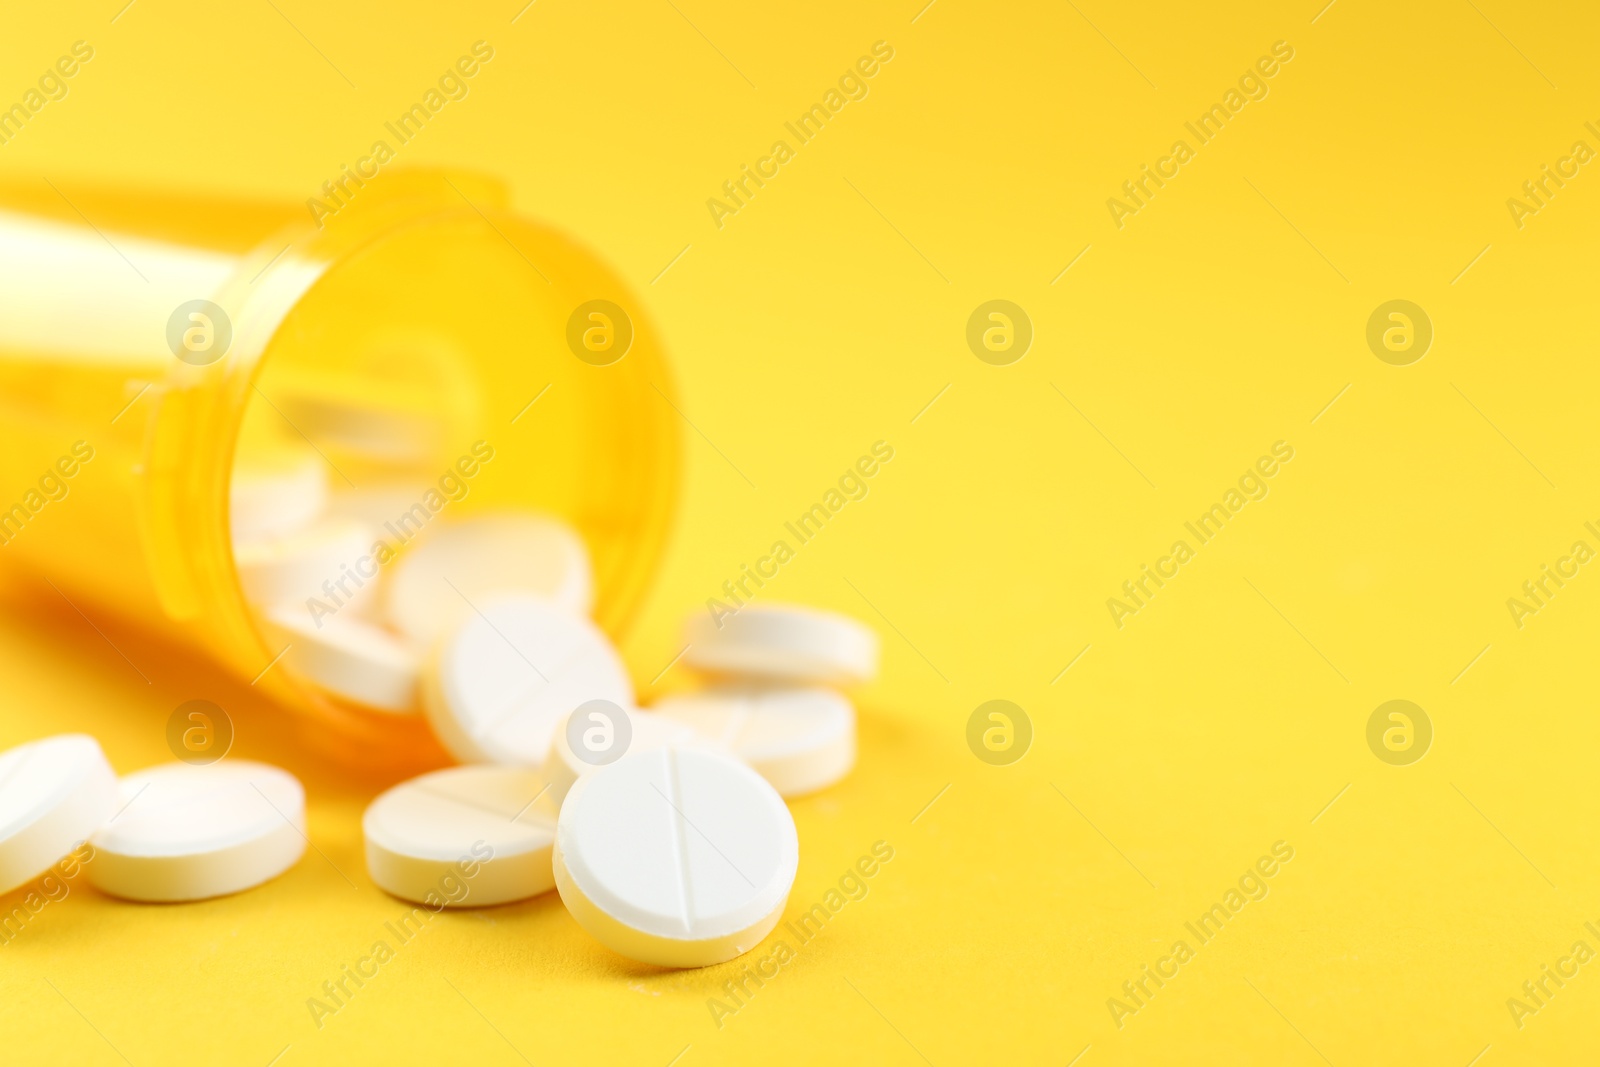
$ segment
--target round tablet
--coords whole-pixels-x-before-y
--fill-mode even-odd
[[[696,740],[696,733],[690,726],[653,714],[599,701],[577,707],[553,733],[549,751],[539,771],[547,789],[539,802],[551,814],[558,813],[573,783],[579,778],[632,752],[657,749],[673,744],[686,744]]]
[[[96,740],[83,734],[68,734],[46,738],[18,746],[0,754],[0,893],[8,892],[32,880],[87,839],[116,810],[117,778]]]
[[[305,609],[307,601],[314,598],[336,611],[360,612],[359,604],[376,590],[375,578],[363,578],[353,570],[364,557],[370,557],[377,539],[371,528],[361,522],[340,518],[326,518],[283,537],[235,544],[233,550],[236,568],[247,600],[254,604],[268,606],[295,604]]]
[[[555,832],[554,822],[534,803],[543,786],[537,773],[523,768],[477,765],[436,771],[397,785],[373,800],[363,818],[367,865],[374,883],[396,897],[433,906],[486,906],[524,899],[545,892],[554,886],[551,855]]]
[[[762,676],[796,681],[847,683],[868,681],[877,674],[878,638],[870,628],[841,615],[789,604],[750,604],[716,622],[707,613],[693,612],[685,625],[686,661],[692,665],[716,673]]]
[[[539,597],[515,594],[482,602],[462,626],[442,642],[424,674],[423,707],[440,742],[459,760],[539,767],[549,748],[552,734],[572,710],[589,700],[601,699],[630,708],[634,703],[632,686],[623,663],[602,632],[589,621]]]
[[[267,613],[268,631],[276,649],[287,647],[284,657],[287,666],[331,694],[372,709],[397,714],[416,713],[420,657],[407,642],[363,620],[339,615],[312,620],[302,605],[280,607]]]
[[[794,797],[824,788],[842,778],[853,766],[856,753],[856,718],[853,706],[846,697],[827,689],[804,687],[789,688],[738,686],[667,698],[654,705],[655,715],[691,728],[701,737],[723,746],[750,765],[784,797]]]
[[[285,872],[297,862],[306,848],[304,792],[297,778],[278,768],[251,761],[225,760],[210,765],[163,764],[124,776],[119,783],[118,812],[89,839],[96,853],[85,869],[93,886],[116,897],[145,902],[175,902],[205,899],[253,888]]]
[[[394,381],[376,383],[378,388],[393,386],[387,395],[372,396],[373,382],[321,368],[302,378],[277,396],[285,419],[328,449],[365,463],[387,467],[412,467],[430,463],[437,455],[444,438],[444,422],[436,409],[440,396],[418,397],[408,394]]]
[[[587,615],[592,602],[592,579],[586,550],[578,534],[557,520],[529,514],[490,514],[452,523],[434,531],[399,561],[385,594],[387,622],[414,639],[429,645],[473,614],[472,605],[489,594],[519,592],[542,596],[574,614]]]
[[[798,842],[793,820],[779,795],[753,770],[727,755],[708,750],[673,746],[629,755],[576,781],[559,814],[553,865],[559,895],[577,922],[604,945],[632,959],[663,966],[698,967],[726,961],[754,948],[777,923],[797,872]]]
[[[325,461],[311,448],[283,446],[254,450],[240,456],[235,464],[230,483],[230,526],[233,539],[240,543],[284,537],[309,525],[323,512],[328,500],[328,487]]]

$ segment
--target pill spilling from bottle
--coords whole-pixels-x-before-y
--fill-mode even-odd
[[[513,509],[443,517],[396,550],[374,554],[385,509],[409,499],[405,484],[347,491],[333,485],[316,450],[283,439],[240,455],[230,489],[230,528],[239,583],[264,639],[299,683],[366,713],[423,721],[458,765],[397,784],[371,802],[362,819],[367,868],[373,883],[395,897],[439,908],[503,905],[555,890],[577,924],[607,948],[638,961],[677,968],[713,965],[753,949],[780,919],[798,867],[799,841],[786,800],[825,789],[850,773],[856,758],[856,710],[837,687],[869,681],[877,669],[877,635],[854,620],[800,606],[753,602],[713,620],[698,611],[685,623],[683,661],[710,681],[642,709],[623,659],[592,619],[596,579],[583,536],[556,518]],[[282,769],[244,760],[160,765],[117,778],[97,742],[80,734],[37,740],[0,755],[0,892],[24,884],[87,842],[95,850],[90,881],[103,892],[129,901],[180,902],[238,893],[292,869],[306,848],[305,797],[299,781]],[[384,455],[384,426],[361,437],[362,446]]]

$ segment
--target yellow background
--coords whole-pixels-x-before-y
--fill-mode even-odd
[[[283,879],[233,898],[169,908],[114,903],[81,883],[0,951],[0,1025],[7,1061],[92,1063],[607,1062],[706,1064],[857,1058],[865,1062],[1448,1064],[1582,1063],[1600,1056],[1600,964],[1589,964],[1518,1030],[1505,1003],[1600,921],[1592,647],[1600,606],[1594,563],[1518,630],[1505,603],[1599,519],[1592,311],[1600,184],[1592,163],[1519,231],[1504,203],[1599,120],[1592,13],[1577,5],[1335,3],[1208,5],[830,3],[775,9],[707,0],[351,5],[275,0],[14,6],[0,35],[0,97],[10,102],[78,38],[97,55],[0,156],[5,174],[306,199],[480,38],[497,55],[402,154],[402,162],[476,168],[508,179],[518,208],[579,236],[637,288],[663,331],[680,384],[689,472],[673,547],[625,656],[643,686],[677,654],[677,626],[880,438],[896,457],[763,594],[849,611],[883,634],[883,676],[860,693],[862,757],[847,782],[793,806],[803,850],[790,911],[809,906],[878,839],[897,856],[746,1008],[716,1027],[705,1003],[740,965],[667,973],[610,956],[579,930],[555,897],[439,918],[319,1031],[304,1003],[404,910],[365,878],[358,816],[378,787],[295,751],[244,685],[105,624],[148,685],[83,618],[12,607],[0,619],[0,743],[73,728],[96,734],[123,771],[165,759],[164,721],[176,703],[205,696],[235,713],[239,754],[283,762],[307,782],[313,851]],[[1270,486],[1120,631],[1104,604],[1279,439],[1296,449]],[[1104,205],[1280,39],[1296,54],[1228,127],[1120,231]],[[720,231],[704,204],[881,39],[895,58]],[[1280,839],[1295,857],[1145,1008],[1116,1027],[1106,1005]],[[1380,363],[1363,340],[1371,310],[1394,297],[1418,302],[1437,331],[1431,352],[1408,368]],[[1364,740],[1372,709],[1400,697],[1423,706],[1436,729],[1431,752],[1412,767],[1385,766]],[[965,346],[968,314],[993,297],[1025,307],[1037,336],[1020,363],[987,366]],[[992,768],[967,749],[967,716],[994,697],[1026,708],[1037,736],[1020,763]],[[689,684],[681,664],[658,687]]]

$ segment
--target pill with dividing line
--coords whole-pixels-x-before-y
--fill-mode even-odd
[[[470,907],[494,905],[529,898],[554,888],[551,854],[555,835],[555,822],[535,803],[545,788],[537,773],[524,768],[480,765],[436,771],[400,784],[383,793],[369,805],[362,819],[368,872],[379,887],[399,898],[436,907]]]
[[[577,780],[560,811],[553,862],[557,890],[576,922],[610,949],[638,961],[672,967],[701,967],[725,961],[752,949],[776,925],[791,888],[798,865],[798,839],[792,817],[775,790],[747,766],[728,755],[699,748],[672,746],[634,753]]]

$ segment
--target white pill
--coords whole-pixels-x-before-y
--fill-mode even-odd
[[[425,529],[434,517],[424,501],[425,494],[436,488],[426,481],[384,480],[351,488],[335,488],[329,496],[326,511],[328,515],[356,519],[376,529],[380,537],[392,548],[402,547]]]
[[[558,813],[572,785],[579,778],[632,752],[658,749],[673,744],[688,744],[698,739],[695,731],[688,725],[613,704],[580,705],[553,733],[549,751],[539,771],[547,788],[540,805],[553,814]]]
[[[699,668],[718,673],[777,678],[796,681],[847,683],[868,681],[877,674],[878,638],[870,628],[841,615],[790,604],[750,604],[716,622],[708,613],[693,613],[685,625],[686,661]]]
[[[543,787],[537,773],[523,768],[478,765],[436,771],[397,785],[375,799],[362,817],[368,870],[378,887],[400,898],[436,906],[488,906],[524,899],[547,891],[554,886],[551,855],[555,833],[555,822],[534,803]]]
[[[433,531],[398,562],[385,594],[386,617],[391,626],[427,645],[474,613],[471,604],[494,592],[524,592],[545,597],[574,614],[588,614],[592,599],[592,578],[586,549],[576,533],[557,520],[529,514],[492,514],[451,523]]]
[[[323,511],[328,501],[326,463],[314,450],[307,448],[272,447],[260,449],[241,455],[235,464],[230,484],[230,524],[233,541],[241,543],[281,538],[309,526]]]
[[[557,891],[577,922],[604,945],[634,960],[665,966],[698,967],[725,961],[754,948],[778,922],[798,867],[798,840],[793,820],[779,795],[753,770],[729,756],[714,751],[676,746],[631,754],[576,781],[561,810],[553,862]]]
[[[92,884],[105,893],[135,901],[172,902],[206,899],[255,887],[285,872],[297,862],[306,848],[304,791],[296,777],[276,767],[250,761],[226,760],[209,765],[163,764],[124,776],[119,783],[118,812],[90,838],[95,858],[85,869]]]
[[[421,657],[409,643],[361,619],[339,615],[313,620],[302,605],[288,605],[268,611],[265,619],[274,654],[282,650],[286,666],[329,693],[365,707],[396,714],[409,714],[418,711],[418,685]]]
[[[371,528],[361,522],[339,518],[325,518],[306,528],[279,538],[236,544],[233,549],[235,564],[247,600],[256,605],[306,604],[314,599],[333,612],[358,614],[363,610],[358,604],[376,591],[377,562],[370,552],[377,540]],[[364,575],[357,569],[363,559],[370,574]]]
[[[515,594],[478,602],[468,620],[443,641],[423,674],[422,703],[439,741],[459,760],[539,767],[549,749],[552,735],[573,709],[590,700],[601,699],[626,707],[634,706],[632,686],[623,663],[603,633],[588,620],[539,597]]]
[[[286,419],[325,447],[366,463],[403,467],[431,463],[437,458],[445,435],[445,424],[436,410],[442,402],[449,403],[449,396],[420,395],[397,378],[376,383],[377,396],[366,395],[374,392],[374,383],[367,378],[318,369],[281,392],[274,391]]]
[[[82,843],[116,810],[117,778],[96,740],[83,734],[67,734],[37,740],[0,753],[0,893],[6,893],[34,879]]]
[[[699,736],[728,749],[755,769],[784,797],[794,797],[821,789],[843,778],[854,765],[856,750],[856,714],[848,698],[830,690],[807,687],[730,686],[704,692],[666,698],[654,705],[655,715],[692,728]]]

